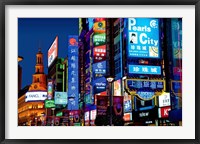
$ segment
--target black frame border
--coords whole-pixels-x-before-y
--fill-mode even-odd
[[[124,1],[116,0],[115,1],[109,0],[69,0],[0,0],[0,14],[1,12],[0,21],[0,78],[0,95],[1,93],[0,100],[0,142],[8,144],[13,143],[19,144],[28,143],[33,143],[42,144],[46,143],[50,144],[67,143],[71,144],[80,143],[85,143],[92,144],[94,143],[98,144],[102,143],[107,144],[107,143],[111,144],[118,143],[131,144],[135,143],[142,144],[148,143],[157,144],[163,143],[164,144],[200,144],[199,129],[200,131],[199,118],[200,114],[199,113],[199,102],[200,102],[198,89],[199,81],[198,83],[199,77],[198,75],[200,66],[198,66],[200,58],[199,59],[200,52],[198,49],[200,45],[200,0],[142,0],[122,0]],[[60,140],[52,139],[54,140],[48,139],[5,139],[5,54],[5,9],[6,5],[194,5],[195,7],[195,65],[195,121],[195,139],[137,139],[84,139],[86,140],[80,139],[77,140],[73,139],[58,139]]]

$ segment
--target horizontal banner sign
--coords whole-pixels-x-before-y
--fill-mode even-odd
[[[27,92],[25,95],[25,102],[32,101],[45,101],[43,100],[47,99],[47,92],[37,91],[39,92]]]
[[[128,68],[128,73],[131,74],[148,74],[157,75],[161,75],[161,67],[159,66],[155,66],[141,65],[129,65]]]

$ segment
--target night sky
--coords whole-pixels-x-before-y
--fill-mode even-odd
[[[78,35],[79,28],[78,23],[79,22],[78,18],[19,18],[18,21],[18,55],[24,57],[23,61],[19,62],[19,63],[22,67],[22,88],[27,85],[30,85],[32,82],[32,76],[35,72],[36,56],[39,46],[41,49],[43,54],[44,66],[44,71],[46,75],[48,71],[47,63],[48,59],[47,60],[48,51],[56,36],[58,36],[58,57],[65,58],[67,55],[67,53],[68,35]]]

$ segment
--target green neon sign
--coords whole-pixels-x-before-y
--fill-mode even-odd
[[[54,100],[45,100],[45,108],[55,108],[55,104]]]

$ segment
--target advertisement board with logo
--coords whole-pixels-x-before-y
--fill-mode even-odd
[[[38,91],[36,92],[27,92],[25,95],[25,102],[34,101],[43,101],[47,99],[47,92],[42,91]]]
[[[58,37],[57,35],[54,41],[48,51],[48,67],[51,65],[58,55]]]
[[[159,27],[159,19],[155,18],[128,18],[128,57],[134,57],[153,58],[159,58],[160,56],[160,46]]]
[[[93,80],[94,90],[94,94],[104,92],[102,91],[106,91],[106,78],[104,77],[103,77]]]
[[[93,38],[93,42],[94,46],[96,46],[105,45],[106,39],[106,34],[104,33],[102,34],[94,34]]]
[[[93,72],[94,78],[96,78],[104,76],[106,73],[106,61],[101,61],[103,62],[98,62],[93,64]]]
[[[128,73],[131,74],[148,74],[157,75],[161,75],[161,66],[156,66],[142,65],[128,65]]]
[[[55,92],[54,101],[55,99],[55,104],[67,104],[68,101],[67,92]]]
[[[171,104],[170,97],[170,93],[165,93],[167,92],[163,93],[162,95],[158,96],[159,102],[159,107],[164,107],[172,105]]]
[[[171,109],[171,107],[169,106],[167,107],[158,108],[158,117],[161,118],[168,118],[169,116],[169,112]]]
[[[94,23],[93,28],[94,33],[105,33],[106,29],[106,24],[105,20],[103,21],[99,21]]]
[[[121,92],[121,79],[114,81],[114,96],[121,96],[122,95]]]
[[[45,100],[45,108],[55,108],[55,104],[54,100]]]
[[[106,45],[103,45],[95,47],[93,49],[93,60],[95,63],[98,62],[106,60]]]
[[[68,38],[69,39],[68,42],[68,109],[71,110],[78,110],[79,108],[78,102],[79,92],[79,74],[78,67],[79,67],[78,63],[79,59],[78,54],[78,36],[73,35],[75,36],[70,35]]]

